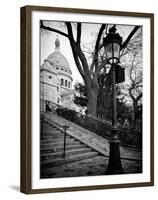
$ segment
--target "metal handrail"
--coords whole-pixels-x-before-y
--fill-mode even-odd
[[[40,128],[41,134],[41,139],[43,139],[43,133],[44,127],[43,129],[44,123],[45,122],[50,124],[50,125],[55,127],[59,130],[64,133],[63,150],[63,156],[65,159],[66,155],[66,141],[67,131],[69,127],[67,124],[66,126],[66,124],[60,127],[56,125],[52,124],[53,123],[49,121],[48,118],[45,117],[44,114],[41,114],[40,120],[41,124],[41,130]]]

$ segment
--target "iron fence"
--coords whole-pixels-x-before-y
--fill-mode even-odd
[[[45,103],[46,107],[45,111],[48,112],[52,112],[80,126],[91,131],[104,138],[110,139],[111,135],[111,130],[112,126],[110,122],[110,121],[95,119],[87,116],[83,114],[70,109],[50,101],[46,101]],[[121,145],[126,146],[141,148],[142,148],[142,132],[137,131],[119,126],[119,136],[121,143]]]

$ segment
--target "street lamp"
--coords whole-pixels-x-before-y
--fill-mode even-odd
[[[116,75],[115,68],[116,68],[118,63],[119,63],[120,52],[122,41],[122,37],[117,33],[116,32],[116,27],[114,24],[109,30],[109,32],[105,38],[103,38],[103,42],[106,55],[107,63],[111,65],[112,75],[112,99],[113,103],[112,110],[112,126],[111,133],[112,133],[110,141],[110,151],[108,167],[106,173],[107,174],[118,174],[123,173],[123,172],[120,155],[120,141],[118,135],[119,130],[117,124],[117,114],[116,95],[116,85],[115,79],[116,81]]]
[[[112,64],[117,64],[119,61],[120,54],[120,50],[122,42],[122,37],[117,33],[116,32],[116,27],[115,25],[113,26],[109,29],[109,32],[106,37],[103,38],[103,42],[106,55],[107,61],[109,64],[114,65]]]

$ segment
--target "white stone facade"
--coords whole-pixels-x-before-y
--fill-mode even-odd
[[[72,89],[72,83],[73,79],[72,78],[72,74],[68,61],[60,51],[60,42],[58,38],[57,38],[55,42],[55,51],[51,54],[45,59],[43,64],[40,68],[40,96],[41,102],[47,101],[47,100],[61,105],[65,107],[71,108],[74,91]],[[45,104],[41,103],[41,110],[45,110]]]

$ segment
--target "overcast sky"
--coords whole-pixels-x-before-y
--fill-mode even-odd
[[[73,81],[73,85],[74,85],[76,81],[83,82],[81,77],[75,64],[71,49],[68,38],[56,33],[48,31],[41,31],[41,65],[43,64],[44,60],[45,59],[52,53],[54,52],[55,46],[55,41],[58,35],[58,39],[60,40],[60,50],[62,54],[66,57],[69,63],[72,73]],[[82,23],[82,33],[81,42],[86,45],[93,44],[94,46],[95,36],[99,30],[100,24],[88,24],[84,23],[83,25]],[[124,41],[133,28],[133,26],[123,25],[122,25],[117,26],[117,27],[120,34],[123,38]],[[50,26],[59,30],[66,32],[66,28],[59,22],[45,21],[44,24],[48,26]],[[75,34],[75,27],[74,29],[74,36]]]

